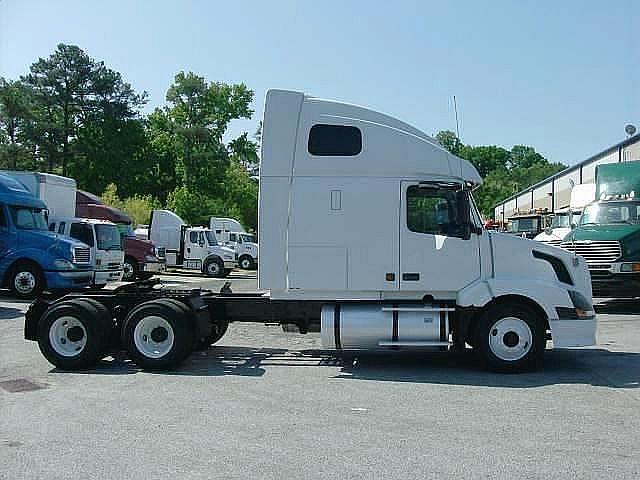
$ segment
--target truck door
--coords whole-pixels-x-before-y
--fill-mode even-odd
[[[207,255],[207,244],[202,231],[190,230],[185,233],[185,243],[184,268],[199,269],[202,267],[202,261]]]
[[[472,232],[469,239],[465,239],[464,229],[458,221],[458,197],[456,193],[459,187],[444,184],[402,181],[401,186],[401,206],[399,231],[400,237],[400,290],[417,291],[427,294],[434,292],[456,292],[480,277],[480,259],[478,234]]]

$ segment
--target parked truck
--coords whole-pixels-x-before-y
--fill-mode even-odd
[[[211,229],[203,227],[195,227],[187,225],[177,214],[168,210],[153,210],[151,216],[148,230],[150,240],[156,245],[165,249],[167,266],[201,271],[205,275],[216,277],[226,277],[236,265],[235,253],[232,249],[220,245]]]
[[[84,288],[90,285],[93,275],[89,246],[85,244],[48,231],[45,216],[46,206],[44,202],[36,197],[20,182],[14,178],[0,173],[0,278],[2,287],[10,288],[16,296],[23,298],[33,297],[45,290],[63,290]]]
[[[596,182],[595,195],[596,201],[585,207],[577,227],[570,232],[560,246],[585,258],[589,267],[593,289],[598,295],[614,297],[640,297],[640,161],[629,162],[598,165],[595,172]]]
[[[75,179],[73,179],[53,174],[28,171],[3,171],[0,172],[17,180],[25,186],[31,194],[46,204],[46,215],[47,219],[59,217],[71,217],[75,216],[75,192],[77,188]]]
[[[258,264],[258,246],[255,236],[246,232],[246,231],[240,222],[234,219],[217,217],[210,217],[210,227],[214,232],[219,243],[234,250],[238,264],[242,269],[249,270],[256,269]]]
[[[50,231],[74,238],[88,245],[91,250],[91,259],[94,266],[94,274],[92,284],[93,288],[101,288],[112,282],[122,281],[123,273],[124,254],[120,232],[114,223],[104,220],[69,217],[59,217],[52,220],[48,226]]]
[[[585,206],[595,200],[595,184],[591,183],[575,185],[571,191],[570,202],[569,207],[560,209],[554,212],[551,219],[551,224],[541,233],[536,236],[533,240],[544,242],[556,246],[560,246],[563,240],[577,224]]]
[[[63,369],[88,368],[112,348],[124,348],[141,368],[168,369],[188,357],[192,351],[220,340],[230,322],[278,322],[288,331],[319,332],[324,346],[339,353],[367,350],[463,349],[470,344],[480,362],[497,371],[523,371],[541,365],[547,339],[552,339],[554,348],[591,345],[595,343],[596,323],[587,266],[583,258],[551,246],[514,236],[484,230],[471,191],[482,179],[472,164],[447,152],[433,138],[399,120],[362,107],[311,97],[297,91],[269,90],[264,109],[259,194],[260,261],[257,292],[233,293],[228,283],[219,292],[165,289],[146,283],[132,284],[114,291],[43,299],[32,304],[26,314],[25,338],[38,341],[42,353],[52,363]]]
[[[107,220],[116,224],[122,237],[124,250],[123,280],[130,281],[137,279],[142,280],[149,279],[155,274],[165,270],[165,256],[164,249],[158,248],[148,239],[141,239],[136,236],[132,227],[132,219],[121,210],[104,204],[100,198],[86,191],[77,190],[76,194],[75,213],[77,217]]]
[[[508,219],[508,233],[516,235],[525,238],[532,239],[541,233],[547,226],[549,215],[545,212],[533,210],[532,211],[522,212],[518,212]]]

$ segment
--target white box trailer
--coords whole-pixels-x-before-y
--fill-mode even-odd
[[[74,179],[53,174],[27,171],[1,171],[4,173],[16,179],[25,185],[30,192],[45,203],[49,212],[49,218],[64,217],[74,217],[77,185]]]
[[[549,337],[556,348],[591,345],[595,342],[596,322],[586,261],[573,254],[535,241],[484,230],[470,190],[482,180],[472,164],[445,151],[434,139],[403,122],[362,107],[311,97],[297,91],[269,90],[264,110],[259,199],[260,263],[257,276],[262,292],[233,293],[228,283],[218,292],[161,290],[141,285],[125,287],[109,296],[92,295],[89,299],[103,305],[104,333],[93,333],[101,339],[116,339],[143,368],[168,368],[182,361],[197,344],[212,344],[222,336],[229,322],[279,322],[287,330],[319,331],[325,347],[340,351],[462,348],[470,344],[483,364],[498,371],[520,371],[539,367]],[[79,322],[96,318],[71,295],[52,301],[34,302],[26,316],[25,337],[39,342],[44,355],[59,368],[85,368],[102,355],[105,349],[71,358],[55,350],[48,340],[49,326],[73,310]]]

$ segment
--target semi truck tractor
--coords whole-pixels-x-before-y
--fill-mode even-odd
[[[251,270],[257,268],[258,262],[258,246],[255,236],[246,232],[246,231],[240,222],[234,219],[215,217],[210,217],[210,227],[215,233],[218,242],[233,249],[240,268],[247,270]]]
[[[598,295],[614,297],[640,297],[640,161],[598,165],[595,172],[596,184],[595,196],[596,201],[585,207],[578,224],[563,240],[561,247],[585,258],[590,271],[593,289]]]
[[[548,215],[541,212],[533,211],[527,212],[519,212],[508,219],[508,233],[516,235],[525,238],[532,239],[540,234],[545,228],[548,217]]]
[[[85,244],[48,231],[45,216],[46,206],[44,202],[36,197],[20,182],[14,178],[0,173],[0,279],[2,287],[11,289],[16,296],[26,298],[36,296],[44,290],[60,290],[81,289],[89,286],[93,277],[93,273],[89,247]]]
[[[33,302],[26,315],[25,338],[37,341],[45,358],[62,369],[87,368],[112,349],[126,349],[135,363],[146,369],[168,369],[178,364],[195,349],[213,344],[221,338],[230,322],[280,323],[286,331],[319,332],[324,346],[341,354],[361,351],[473,349],[479,362],[494,370],[516,372],[540,367],[549,338],[554,348],[593,345],[597,331],[588,270],[584,259],[567,251],[512,235],[485,231],[471,191],[482,179],[472,164],[447,152],[434,139],[415,128],[392,117],[358,106],[312,97],[295,91],[269,90],[265,101],[259,186],[259,245],[258,292],[234,293],[228,282],[220,291],[170,289],[144,282],[81,296],[72,294]]]
[[[156,245],[165,249],[167,266],[200,271],[207,276],[220,277],[226,277],[236,265],[235,253],[232,249],[220,245],[211,229],[203,227],[195,227],[189,226],[174,212],[167,210],[153,210],[148,230],[150,240]]]
[[[49,230],[61,234],[74,238],[88,245],[91,250],[92,263],[94,267],[94,274],[92,284],[93,288],[104,288],[108,283],[122,281],[123,273],[124,254],[120,232],[114,223],[104,220],[60,217],[53,220],[49,225]]]
[[[572,229],[579,221],[580,216],[585,206],[594,201],[595,197],[595,184],[590,183],[588,184],[579,184],[574,186],[571,191],[570,202],[569,207],[560,209],[554,212],[552,216],[551,223],[544,231],[536,236],[533,240],[544,242],[556,246],[560,246],[564,238],[570,233]]]
[[[100,198],[86,191],[76,190],[75,217],[101,219],[116,223],[122,237],[125,256],[123,267],[123,280],[128,281],[149,279],[155,274],[165,270],[165,254],[164,249],[156,247],[150,240],[137,237],[132,227],[132,219],[121,210],[104,204]]]

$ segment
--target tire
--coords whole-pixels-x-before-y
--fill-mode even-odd
[[[9,286],[14,295],[19,298],[26,299],[37,297],[45,288],[45,282],[43,274],[39,267],[25,263],[13,266],[9,279]]]
[[[508,373],[515,373],[535,370],[541,367],[546,344],[544,322],[542,318],[528,306],[514,303],[509,303],[490,307],[480,317],[478,326],[475,332],[474,347],[480,357],[481,362],[490,370]]]
[[[128,314],[123,326],[122,335],[122,342],[128,352],[130,357],[139,367],[149,370],[165,370],[175,367],[191,354],[194,344],[194,335],[192,322],[185,310],[177,301],[169,299],[159,299],[145,302],[137,306]]]
[[[198,342],[197,349],[205,349],[210,346],[218,342],[226,333],[228,329],[229,323],[228,321],[219,321],[213,323],[213,331],[210,336],[205,337]]]
[[[102,354],[100,358],[106,356],[107,352],[113,348],[117,343],[118,339],[116,333],[115,325],[113,317],[108,309],[101,303],[96,300],[89,298],[80,298],[76,299],[73,299],[74,302],[81,303],[87,306],[93,313],[91,318],[95,319],[100,329],[100,335],[103,340],[102,343]]]
[[[123,271],[124,269],[122,280],[125,281],[134,281],[140,274],[137,264],[136,260],[132,257],[126,255],[123,266]]]
[[[38,342],[40,350],[47,360],[55,366],[64,370],[73,370],[86,369],[92,367],[104,356],[104,352],[109,342],[110,331],[108,322],[110,316],[104,307],[94,300],[84,299],[73,299],[60,302],[50,307],[39,321],[38,330]]]
[[[255,269],[255,263],[253,259],[250,255],[244,255],[239,258],[238,263],[238,264],[241,269],[247,270],[251,270]]]
[[[208,276],[218,278],[222,278],[226,276],[225,273],[224,265],[223,261],[219,258],[215,257],[208,260],[204,265],[203,269],[203,273]]]

